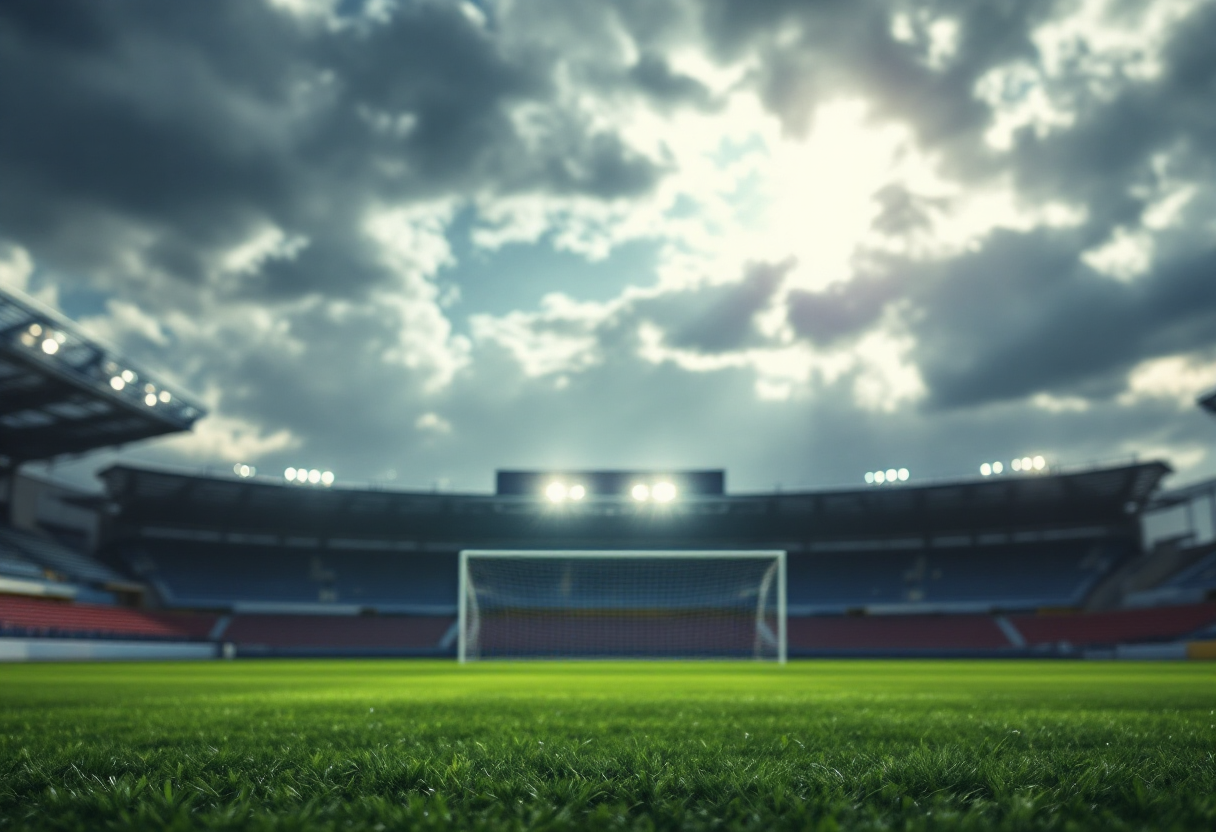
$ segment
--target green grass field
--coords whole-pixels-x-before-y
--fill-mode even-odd
[[[447,661],[239,661],[224,663],[0,666],[0,830],[15,829],[925,829],[1216,829],[1216,664],[859,661],[794,663],[784,668],[746,664],[592,663],[459,666]]]

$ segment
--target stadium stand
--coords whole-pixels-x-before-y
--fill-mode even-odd
[[[894,615],[867,617],[839,616],[824,616],[793,618],[789,621],[789,642],[792,655],[802,654],[845,653],[864,651],[1003,651],[1015,646],[994,617],[985,615]]]
[[[15,551],[26,559],[69,579],[102,585],[112,583],[125,584],[128,580],[110,568],[81,553],[72,550],[48,538],[0,525],[0,544],[10,551]]]
[[[444,642],[455,621],[454,616],[385,616],[381,617],[317,615],[253,615],[236,615],[222,635],[224,640],[236,644],[244,654],[271,653],[385,653],[397,655],[453,654],[452,641]]]
[[[179,640],[205,638],[214,625],[215,616],[197,615],[157,615],[127,608],[89,604],[78,604],[12,596],[0,595],[0,632],[6,635],[37,635],[44,636],[154,638]]]
[[[1071,645],[1104,646],[1124,643],[1158,641],[1183,638],[1216,622],[1216,602],[1192,605],[1071,615],[1010,616],[1009,620],[1029,646],[1066,644]]]

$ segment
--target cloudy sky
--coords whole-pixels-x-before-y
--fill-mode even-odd
[[[1216,379],[1216,3],[1185,0],[696,1],[164,0],[5,0],[0,18],[0,280],[47,301],[203,400],[212,414],[190,435],[125,450],[124,458],[222,470],[239,461],[276,473],[291,464],[334,469],[340,480],[487,491],[496,467],[726,467],[732,491],[860,484],[867,469],[907,466],[915,479],[975,475],[981,462],[1039,453],[1058,465],[1132,457],[1169,459],[1183,481],[1216,474],[1216,423],[1193,405]]]

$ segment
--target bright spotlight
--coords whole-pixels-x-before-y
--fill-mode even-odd
[[[1034,457],[1032,462],[1034,470],[1042,470],[1045,466],[1046,462],[1044,457],[1040,455]]]
[[[874,472],[874,482],[878,484],[883,484],[886,480],[886,476],[884,471],[881,470]]]
[[[671,482],[665,481],[657,482],[653,487],[652,492],[654,499],[658,502],[670,502],[676,497],[676,488]]]
[[[28,329],[29,334],[36,337],[42,334],[43,328],[40,324],[36,323],[32,323]]]
[[[640,502],[648,500],[650,496],[650,490],[647,485],[639,483],[634,485],[631,490],[631,495],[633,499]]]
[[[1016,471],[1020,471],[1022,468],[1022,459],[1014,459],[1011,464],[1012,470]]]
[[[897,473],[898,473],[898,479],[901,481],[908,481],[910,474],[908,468],[900,468]]]
[[[873,484],[875,480],[875,476],[873,472],[866,472],[864,476],[865,482],[868,484]]]
[[[43,352],[49,355],[55,355],[59,350],[59,342],[52,338],[47,338],[42,341],[41,348]]]
[[[567,495],[567,490],[563,483],[557,481],[553,481],[545,488],[545,493],[550,502],[557,503],[564,501]]]
[[[309,470],[307,475],[309,483],[314,484],[319,483],[321,478],[321,474],[320,470],[316,469]]]
[[[887,469],[885,473],[887,483],[888,482],[893,482],[897,480],[898,476],[898,471],[893,468],[891,469]]]
[[[580,484],[575,484],[568,489],[568,496],[571,500],[578,501],[583,499],[586,494],[586,490],[584,486]]]
[[[991,475],[993,472],[991,463],[984,462],[980,467],[980,471],[981,475],[986,477]]]
[[[163,403],[168,403],[171,399],[171,394],[167,391],[161,391],[158,395],[159,401]]]
[[[1023,471],[1030,471],[1033,465],[1033,460],[1029,457],[1023,457],[1021,460],[1021,467]]]
[[[145,404],[150,407],[156,405],[158,400],[154,393],[147,393],[144,398]]]
[[[321,483],[327,487],[332,485],[335,480],[335,474],[331,471],[325,471],[321,473]]]
[[[293,467],[287,467],[284,472],[284,478],[288,481],[293,481],[296,476],[296,469]]]
[[[304,483],[308,481],[309,477],[309,472],[307,469],[299,468],[296,472],[296,481],[300,483]]]
[[[992,464],[992,469],[993,473],[998,474],[1003,473],[1003,464],[998,461]]]
[[[121,391],[126,386],[126,382],[119,376],[115,376],[110,379],[110,386],[116,391]]]
[[[133,371],[129,370],[123,370],[121,374],[121,378],[127,383],[133,383],[136,379],[136,375]]]

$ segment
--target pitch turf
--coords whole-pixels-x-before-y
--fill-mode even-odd
[[[458,666],[451,663],[408,661],[242,661],[226,663],[0,666],[0,829],[804,829],[1216,829],[1216,665],[1031,662],[804,662],[783,668],[745,664],[557,664]]]

